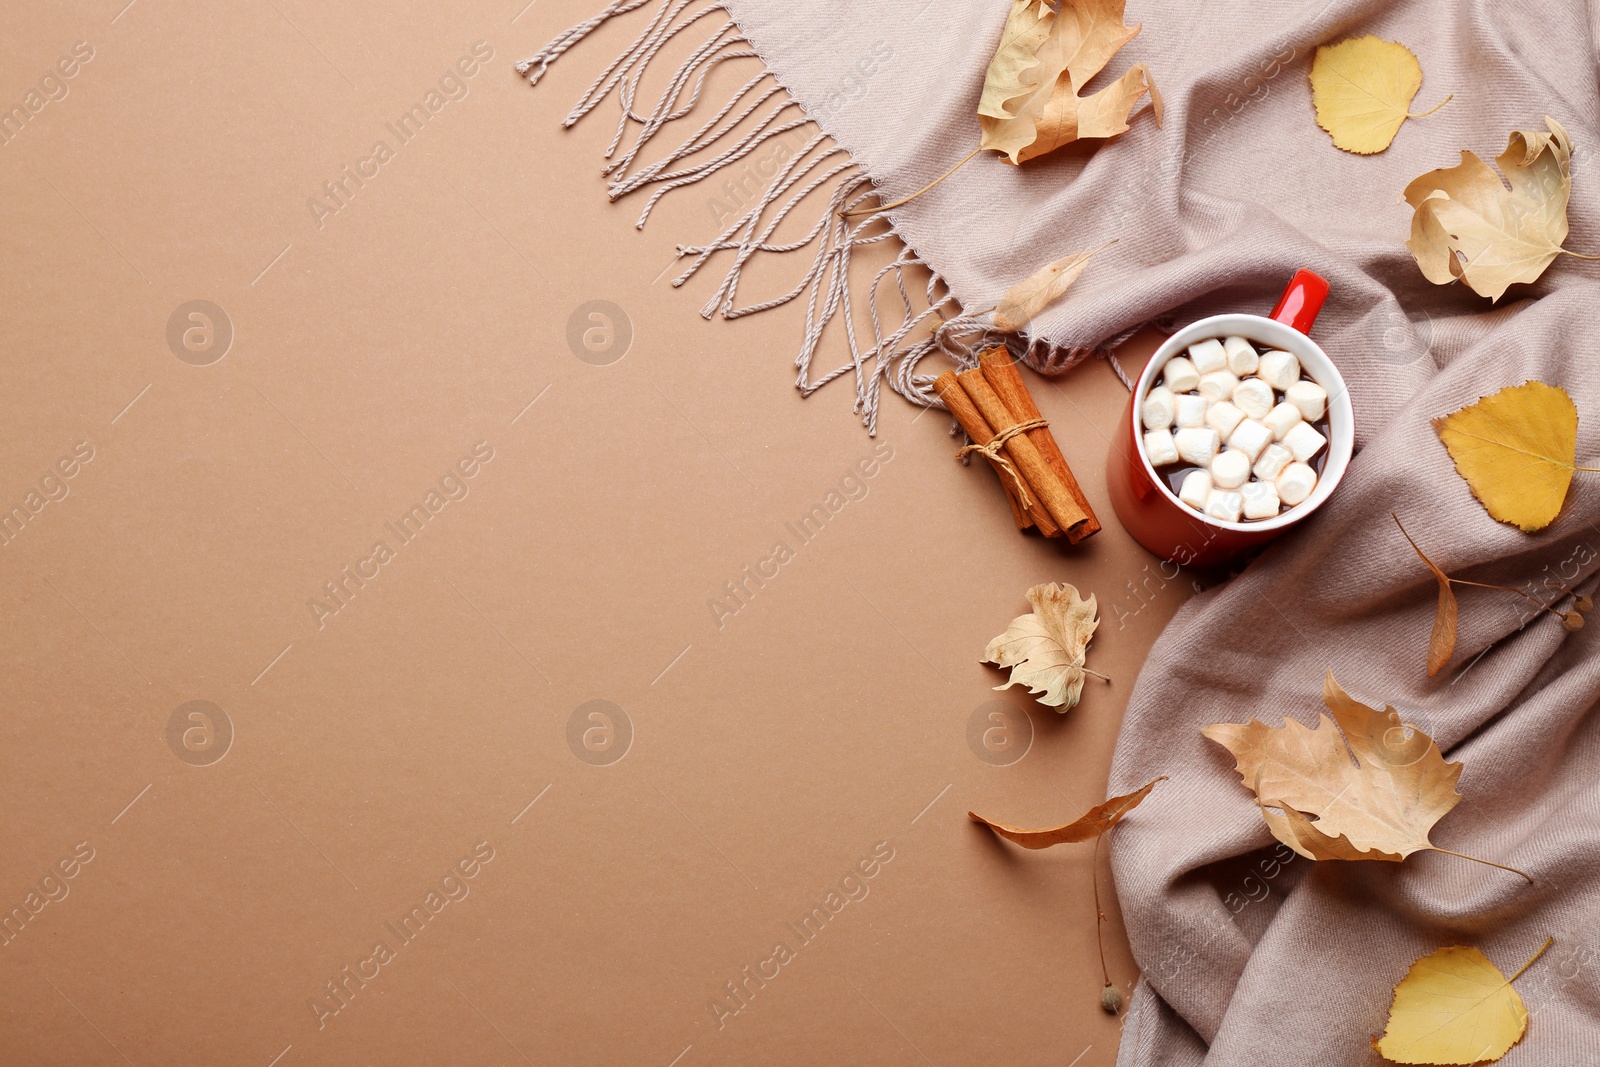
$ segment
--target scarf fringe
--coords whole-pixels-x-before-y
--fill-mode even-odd
[[[651,3],[658,5],[650,21],[583,93],[561,124],[570,128],[615,93],[621,109],[602,172],[611,202],[647,189],[651,190],[634,225],[641,230],[665,195],[710,179],[781,139],[806,138],[770,180],[762,196],[704,245],[678,245],[678,256],[689,264],[670,284],[679,288],[714,260],[725,267],[721,283],[700,312],[703,318],[740,318],[805,298],[804,332],[795,359],[797,389],[806,397],[843,375],[852,374],[856,392],[855,413],[875,436],[883,384],[922,407],[945,407],[931,389],[936,375],[917,372],[921,361],[939,351],[964,370],[977,365],[977,352],[1000,344],[1041,374],[1060,374],[1092,355],[1106,356],[1125,385],[1132,385],[1110,350],[1122,337],[1102,346],[1066,348],[995,331],[984,313],[963,312],[940,275],[901,239],[884,211],[863,208],[878,196],[874,182],[762,66],[707,119],[666,154],[643,165],[640,152],[697,109],[708,79],[723,63],[759,57],[722,2],[686,0],[615,0],[597,15],[566,30],[515,67],[534,86],[558,58],[605,22]],[[739,302],[743,269],[758,255],[790,253],[814,247],[810,266],[790,290],[749,304]],[[640,101],[640,84],[647,69],[669,43],[696,26],[711,27],[703,41],[680,63],[653,104]],[[826,186],[825,205],[809,231],[795,240],[776,241],[776,230],[793,211]],[[886,241],[894,241],[899,253],[863,286],[859,269],[852,284],[853,252]],[[849,360],[817,376],[814,371],[824,331],[831,323],[843,330]],[[882,321],[878,298],[882,284],[891,277],[899,300],[899,322]],[[857,323],[858,299],[872,327],[868,338]],[[691,166],[683,161],[714,148],[717,153]]]

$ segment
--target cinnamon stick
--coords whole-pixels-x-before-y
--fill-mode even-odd
[[[1005,452],[1027,482],[1030,494],[1038,499],[1058,527],[1065,531],[1085,521],[1088,517],[1047,462],[1039,448],[1023,432],[1010,437],[1004,444]],[[989,384],[980,367],[957,374],[957,379],[980,413],[998,437],[1022,421],[1013,417],[1003,401]]]
[[[1041,414],[1015,364],[1004,347],[994,347],[980,354],[978,358],[985,378],[1018,423],[1040,418]],[[1040,451],[1053,471],[1061,480],[1087,519],[1065,531],[1070,543],[1077,543],[1099,532],[1101,527],[1088,501],[1065,459],[1054,436],[1048,427],[1037,427],[1025,433]]]
[[[947,371],[934,382],[934,389],[968,437],[976,444],[987,444],[994,436],[993,431],[960,385],[954,372]],[[991,461],[1008,498],[1018,530],[1026,530],[1038,525],[1035,520],[1043,520],[1039,531],[1046,536],[1059,536],[1061,532],[1036,503],[1033,513],[1022,507],[1011,478]]]

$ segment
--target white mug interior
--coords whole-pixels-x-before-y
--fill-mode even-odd
[[[1179,330],[1158,348],[1135,384],[1133,413],[1140,461],[1153,482],[1175,504],[1210,526],[1231,531],[1262,532],[1280,529],[1301,521],[1325,501],[1342,479],[1353,454],[1354,420],[1349,394],[1341,374],[1322,348],[1306,334],[1273,319],[1251,314],[1224,314],[1198,320]],[[1143,425],[1141,418],[1144,399],[1169,360],[1185,353],[1190,345],[1209,338],[1222,338],[1242,335],[1260,348],[1288,351],[1297,357],[1305,374],[1312,378],[1328,395],[1329,444],[1327,457],[1313,493],[1299,504],[1286,508],[1273,518],[1232,522],[1215,518],[1182,503],[1150,461],[1142,443]]]

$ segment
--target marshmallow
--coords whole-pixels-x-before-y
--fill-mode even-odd
[[[1259,360],[1258,353],[1247,339],[1237,336],[1225,338],[1223,344],[1227,359],[1227,368],[1240,378],[1256,372]]]
[[[1157,386],[1148,393],[1142,406],[1142,419],[1145,427],[1150,430],[1168,429],[1174,423],[1176,404],[1173,394],[1163,386]]]
[[[1165,428],[1147,432],[1144,436],[1144,445],[1145,451],[1152,465],[1157,467],[1178,462],[1179,452],[1172,433]]]
[[[1182,502],[1198,510],[1203,510],[1212,488],[1212,478],[1207,470],[1193,470],[1184,478],[1178,495]]]
[[[1232,392],[1232,402],[1251,418],[1260,420],[1273,408],[1275,400],[1274,392],[1271,386],[1260,378],[1250,377],[1239,382]]]
[[[1200,427],[1206,425],[1206,419],[1209,403],[1204,397],[1190,394],[1175,396],[1177,426],[1182,427]]]
[[[1285,391],[1300,378],[1301,368],[1298,360],[1292,353],[1274,350],[1261,354],[1257,374],[1279,391]]]
[[[1198,466],[1208,466],[1219,450],[1221,442],[1219,433],[1214,429],[1208,427],[1180,428],[1174,436],[1178,455],[1185,461]]]
[[[1281,444],[1275,443],[1267,446],[1253,467],[1252,472],[1256,478],[1269,482],[1274,480],[1294,459],[1293,454]]]
[[[1284,402],[1273,407],[1262,420],[1272,431],[1275,440],[1282,441],[1285,435],[1296,425],[1302,422],[1303,418],[1300,409],[1290,402]]]
[[[1188,349],[1188,357],[1201,375],[1224,369],[1227,365],[1226,351],[1222,342],[1212,338],[1191,345]]]
[[[1284,437],[1282,443],[1294,456],[1296,460],[1302,463],[1316,455],[1327,444],[1327,439],[1308,423],[1302,422],[1295,425]]]
[[[1246,483],[1250,473],[1250,460],[1245,454],[1237,450],[1229,449],[1216,456],[1210,464],[1211,477],[1216,487],[1225,490],[1234,490]]]
[[[1228,401],[1222,400],[1210,405],[1205,416],[1205,423],[1217,431],[1221,437],[1227,438],[1245,417],[1245,413]]]
[[[1298,505],[1310,496],[1315,488],[1317,480],[1317,474],[1311,467],[1303,463],[1297,462],[1291,464],[1282,471],[1275,481],[1277,491],[1282,503],[1291,506]]]
[[[1264,519],[1278,516],[1280,509],[1280,500],[1275,484],[1267,481],[1253,481],[1242,486],[1240,493],[1243,499],[1243,516],[1248,519]]]
[[[1252,464],[1259,458],[1263,451],[1272,441],[1272,433],[1264,424],[1254,419],[1245,419],[1229,436],[1227,442],[1230,449],[1236,449],[1244,453]]]
[[[1230,522],[1239,522],[1243,505],[1243,496],[1238,492],[1218,489],[1214,489],[1208,494],[1204,513],[1211,517]]]
[[[1313,381],[1303,379],[1290,385],[1285,391],[1285,400],[1299,410],[1306,421],[1320,420],[1326,411],[1327,401],[1327,393],[1322,387]]]
[[[1198,389],[1201,395],[1214,402],[1228,399],[1232,394],[1234,389],[1239,383],[1239,379],[1229,371],[1224,369],[1202,374],[1198,384]]]
[[[1199,382],[1199,373],[1191,362],[1186,358],[1180,356],[1169,360],[1163,368],[1163,378],[1165,386],[1174,394],[1188,393],[1196,388]]]

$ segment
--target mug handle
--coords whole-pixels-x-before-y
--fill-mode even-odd
[[[1268,317],[1305,334],[1309,333],[1329,293],[1329,283],[1319,275],[1309,270],[1299,269],[1291,279],[1278,302]]]

